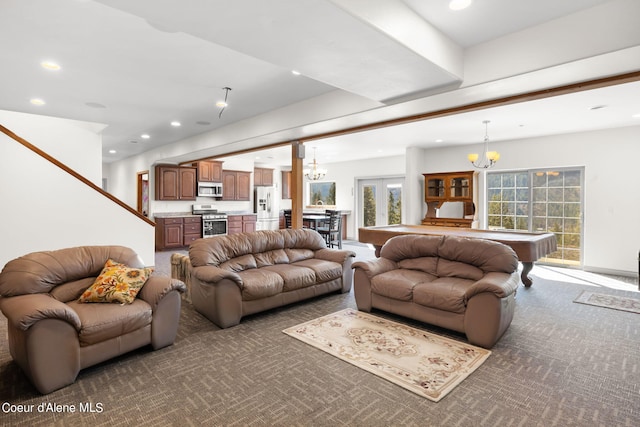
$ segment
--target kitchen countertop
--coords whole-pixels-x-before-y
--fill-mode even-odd
[[[153,214],[154,218],[161,218],[180,217],[201,217],[201,215],[195,215],[190,212],[160,212]]]

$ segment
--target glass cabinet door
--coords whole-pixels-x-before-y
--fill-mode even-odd
[[[450,198],[470,198],[470,182],[469,178],[465,177],[451,177],[449,183],[450,194],[449,195]]]
[[[432,197],[436,198],[445,196],[445,183],[444,179],[435,178],[427,179],[427,197]]]

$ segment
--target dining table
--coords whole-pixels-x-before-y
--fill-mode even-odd
[[[311,229],[317,230],[320,225],[321,227],[327,219],[327,215],[324,213],[303,213],[302,220],[303,220],[303,224],[307,225]]]

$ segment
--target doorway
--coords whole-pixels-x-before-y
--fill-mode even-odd
[[[403,223],[403,217],[402,202],[404,177],[393,177],[391,178],[367,179],[359,179],[357,187],[358,189],[358,227],[375,226],[381,226],[399,224]]]
[[[149,171],[143,171],[137,173],[137,211],[146,217],[148,217],[149,207]]]

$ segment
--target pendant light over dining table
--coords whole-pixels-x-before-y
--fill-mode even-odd
[[[493,167],[500,158],[500,154],[496,151],[489,151],[489,147],[488,124],[491,122],[488,120],[482,121],[485,125],[485,134],[484,141],[483,152],[480,156],[476,153],[470,154],[468,156],[468,160],[472,163],[474,167],[481,169],[487,169]]]
[[[315,152],[317,147],[313,147],[314,153],[313,163],[310,165],[310,168],[304,169],[303,172],[304,175],[308,180],[315,181],[321,180],[327,174],[327,169],[319,168],[316,160],[316,156]]]

